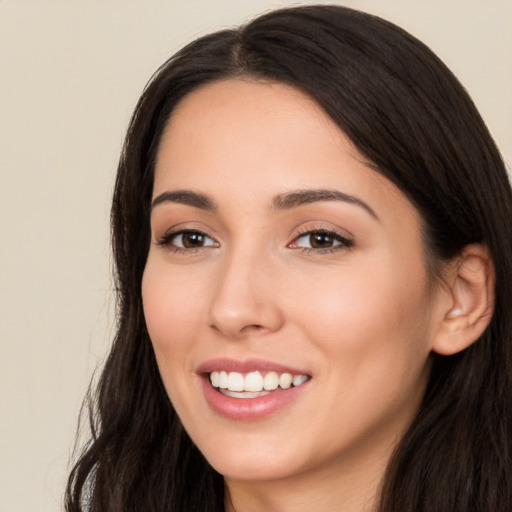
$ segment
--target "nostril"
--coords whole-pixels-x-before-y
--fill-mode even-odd
[[[260,302],[253,300],[234,300],[232,296],[228,302],[227,292],[224,296],[218,294],[212,303],[208,313],[208,323],[216,332],[225,336],[235,338],[249,334],[260,335],[277,331],[283,324],[283,315],[278,305],[267,299]]]
[[[242,332],[247,331],[256,331],[264,329],[263,325],[253,324],[251,325],[245,326],[242,330]]]
[[[244,326],[240,329],[240,333],[247,332],[264,330],[266,328],[262,325],[258,324],[250,324],[245,326]],[[222,329],[218,326],[217,325],[212,323],[210,326],[213,329],[219,332],[222,332]]]

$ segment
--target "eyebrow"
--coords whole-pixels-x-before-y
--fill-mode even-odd
[[[187,205],[209,211],[216,211],[217,207],[214,201],[209,197],[207,195],[187,190],[179,190],[177,191],[168,191],[159,195],[152,201],[151,210],[152,210],[159,205],[168,202],[177,203]]]
[[[336,190],[320,189],[311,190],[299,190],[276,196],[273,202],[273,208],[280,210],[284,210],[322,201],[340,201],[361,207],[377,220],[380,220],[375,211],[364,201],[356,197]]]
[[[379,218],[373,209],[364,201],[356,197],[336,190],[322,189],[307,189],[305,190],[298,190],[279,195],[274,198],[272,202],[272,207],[278,210],[285,210],[318,202],[325,201],[340,201],[358,206],[362,208],[378,221]],[[187,190],[179,190],[177,191],[167,191],[159,195],[152,201],[151,210],[161,204],[168,202],[182,204],[208,211],[217,211],[217,206],[214,200],[210,197],[204,194]]]

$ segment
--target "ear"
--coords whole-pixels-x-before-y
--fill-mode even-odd
[[[440,355],[452,355],[465,349],[479,338],[489,324],[494,310],[494,295],[495,277],[494,266],[487,248],[480,244],[470,244],[450,263],[445,282],[449,296],[447,301],[442,301],[441,321],[433,339],[432,350]]]

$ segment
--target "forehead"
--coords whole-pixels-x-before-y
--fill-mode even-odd
[[[296,89],[280,83],[260,82],[238,79],[231,79],[206,85],[186,96],[178,105],[172,115],[161,140],[156,162],[154,196],[170,189],[192,189],[222,198],[233,197],[245,202],[267,195],[276,195],[297,189],[314,188],[338,189],[345,193],[360,196],[376,204],[398,199],[409,208],[413,207],[402,193],[386,178],[367,166],[364,158],[340,129],[315,101]]]
[[[307,138],[311,146],[321,141],[325,147],[346,138],[333,121],[326,115],[318,104],[305,94],[287,85],[273,82],[260,82],[238,79],[230,79],[205,85],[189,94],[179,103],[173,112],[163,136],[162,144],[173,144],[173,139],[179,142],[185,141],[201,148],[229,147],[233,149],[242,145],[247,150],[252,142],[257,154],[277,148],[283,150]],[[174,152],[179,149],[175,143]]]

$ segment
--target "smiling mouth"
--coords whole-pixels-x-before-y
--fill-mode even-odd
[[[219,392],[227,397],[247,399],[261,397],[277,391],[281,391],[300,386],[311,378],[309,375],[303,374],[279,373],[272,371],[264,373],[258,371],[254,371],[246,374],[237,372],[215,371],[209,373],[209,379],[212,386]]]

